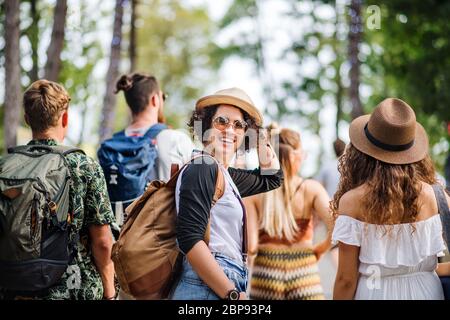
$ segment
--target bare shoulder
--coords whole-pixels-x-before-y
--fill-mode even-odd
[[[366,190],[364,185],[348,191],[340,198],[339,202],[338,213],[344,215],[352,217],[359,220],[361,213],[361,200],[365,194]]]
[[[326,191],[322,184],[319,182],[315,180],[311,179],[306,179],[304,182],[304,186],[307,192],[313,195],[315,195],[320,194],[324,192],[326,193]]]
[[[317,209],[319,207],[326,206],[328,207],[330,199],[328,193],[324,187],[321,183],[315,180],[311,179],[307,179],[304,183],[305,187],[305,192],[306,200],[311,202],[310,203]]]

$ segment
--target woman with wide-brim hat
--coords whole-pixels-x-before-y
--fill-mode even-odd
[[[176,185],[177,221],[177,239],[180,251],[184,254],[180,279],[172,292],[172,299],[197,300],[230,299],[230,300],[245,299],[248,279],[246,263],[246,214],[241,198],[277,188],[282,184],[283,174],[276,155],[267,139],[260,131],[263,121],[261,114],[245,92],[237,88],[222,90],[198,100],[189,125],[203,144],[204,149],[180,174]],[[258,149],[260,168],[251,171],[231,168],[230,164],[239,148],[247,149],[256,143]]]
[[[413,109],[405,102],[399,99],[390,98],[381,102],[370,115],[361,116],[352,122],[349,130],[350,142],[344,154],[339,160],[340,183],[331,205],[333,213],[336,218],[332,241],[339,244],[339,262],[334,291],[334,299],[444,299],[443,291],[436,269],[438,259],[445,249],[437,199],[449,206],[450,198],[444,195],[441,187],[436,184],[435,171],[428,153],[428,139],[424,128],[417,122]]]

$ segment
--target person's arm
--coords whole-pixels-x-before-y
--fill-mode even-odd
[[[245,197],[269,191],[277,188],[281,186],[283,179],[283,172],[276,154],[267,138],[267,135],[264,130],[261,130],[257,148],[259,163],[259,168],[252,170],[247,170],[232,168],[228,168],[229,173],[238,189],[241,197]]]
[[[87,183],[87,187],[86,198],[84,199],[85,207],[85,220],[84,222],[88,229],[89,233],[89,238],[94,262],[102,280],[103,288],[103,298],[115,298],[114,273],[114,266],[111,257],[111,253],[113,241],[110,225],[114,222],[114,217],[108,195],[105,178],[101,167],[92,159],[88,157],[87,160],[88,166],[84,173]]]
[[[440,276],[450,276],[450,262],[441,262],[443,263],[438,263],[437,270],[436,268],[436,273]]]
[[[333,299],[336,300],[349,300],[353,299],[356,291],[359,275],[358,269],[359,265],[359,253],[360,249],[358,246],[350,245],[346,244],[340,241],[338,246],[339,250],[339,259],[337,272],[334,286]]]
[[[221,298],[225,298],[228,292],[236,287],[234,284],[226,275],[212,255],[207,245],[204,241],[204,237],[209,219],[212,201],[215,189],[215,184],[218,172],[218,167],[216,163],[204,163],[200,164],[192,164],[187,167],[183,173],[180,189],[179,200],[179,207],[177,219],[177,240],[181,251],[186,254],[187,259],[201,279]],[[243,294],[240,298],[244,298]]]
[[[283,175],[283,171],[280,169],[274,172],[272,170],[271,174],[262,174],[261,169],[247,170],[233,168],[229,167],[228,171],[240,194],[243,198],[275,189],[281,186],[284,178]]]
[[[112,299],[116,296],[114,281],[114,265],[111,259],[111,251],[113,242],[111,230],[109,225],[91,225],[89,228],[89,234],[91,241],[91,249],[95,264],[100,274],[102,280],[104,291],[103,295],[105,299]]]
[[[280,169],[280,164],[277,156],[275,151],[271,145],[269,140],[267,131],[263,129],[259,129],[259,137],[257,145],[258,156],[259,160],[259,165],[262,170],[275,171]]]
[[[259,236],[258,213],[258,209],[257,202],[261,201],[260,195],[256,195],[242,199],[246,209],[247,217],[247,228],[248,250],[248,266],[250,270],[253,266],[254,259],[257,253],[258,248]]]
[[[313,211],[325,224],[327,228],[327,237],[323,241],[316,245],[313,249],[317,259],[319,260],[322,255],[331,248],[331,234],[333,227],[333,221],[329,207],[329,197],[326,191],[322,185],[315,181],[309,180],[308,182],[314,192],[313,205],[312,204]]]
[[[337,300],[348,299],[353,299],[356,291],[359,277],[359,257],[361,241],[361,227],[359,223],[353,220],[355,216],[355,197],[350,195],[350,193],[345,193],[339,201],[338,214],[348,214],[350,218],[339,216],[335,223],[333,234],[333,242],[338,243],[339,254],[338,259],[338,267],[334,286],[333,299]]]

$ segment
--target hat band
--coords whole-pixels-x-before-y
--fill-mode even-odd
[[[393,145],[384,143],[375,138],[373,135],[371,135],[368,129],[368,124],[366,124],[364,128],[365,134],[369,141],[374,145],[384,150],[389,151],[404,151],[409,149],[413,146],[414,142],[414,139],[410,142],[406,144],[398,145]]]

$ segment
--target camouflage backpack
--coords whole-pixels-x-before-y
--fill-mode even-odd
[[[9,149],[7,154],[0,162],[0,287],[7,290],[21,292],[37,292],[47,289],[58,282],[66,269],[75,251],[74,243],[78,240],[76,238],[69,244],[69,232],[72,217],[69,213],[69,193],[71,176],[65,157],[69,153],[82,151],[78,149],[63,146],[27,145]]]

